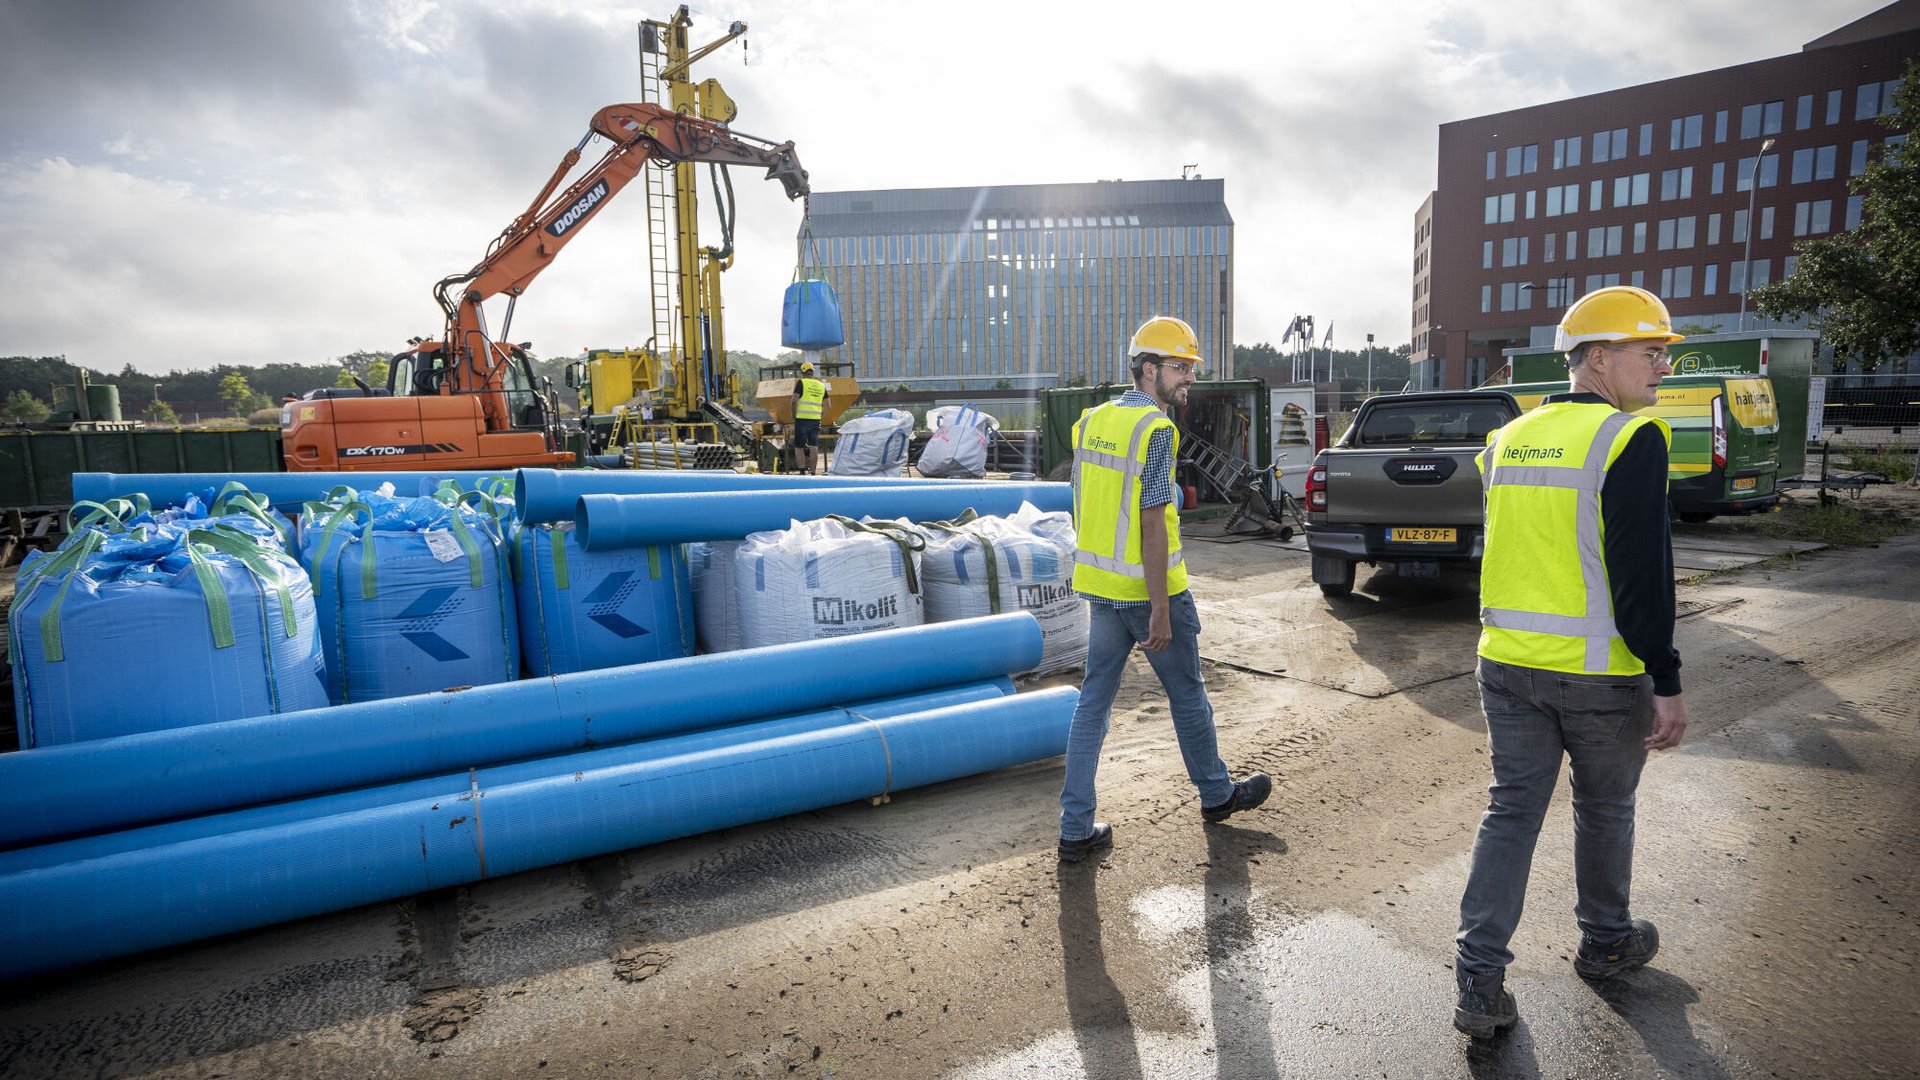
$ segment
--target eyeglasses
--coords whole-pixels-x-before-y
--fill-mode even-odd
[[[1170,368],[1180,372],[1190,374],[1195,371],[1196,366],[1193,362],[1172,360],[1160,358],[1152,358],[1147,361],[1163,368]]]
[[[1653,365],[1670,364],[1671,360],[1669,351],[1662,347],[1653,348],[1604,345],[1607,351],[1627,353],[1638,356]]]

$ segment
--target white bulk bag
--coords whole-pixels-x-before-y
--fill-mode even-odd
[[[838,436],[830,461],[830,474],[846,476],[902,476],[907,462],[914,424],[912,413],[901,410],[881,409],[837,425]]]
[[[919,553],[924,537],[905,522],[856,523],[840,517],[793,523],[788,529],[755,533],[741,541],[735,555],[735,586],[742,646],[751,647],[843,636],[883,629],[921,625],[925,621],[919,586]]]
[[[1022,610],[1032,613],[1044,633],[1041,663],[1028,674],[1045,674],[1084,666],[1088,640],[1088,611],[1085,600],[1071,589],[1076,542],[1070,513],[1044,512],[1025,502],[1015,514],[1004,517],[987,517],[954,526],[927,525],[928,536],[921,562],[928,623]]]
[[[916,464],[917,471],[924,477],[981,479],[985,477],[989,442],[998,425],[997,420],[969,405],[944,407],[928,411],[928,421],[933,431]]]

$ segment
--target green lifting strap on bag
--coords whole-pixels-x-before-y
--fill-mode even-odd
[[[840,523],[851,531],[879,536],[900,545],[905,579],[909,592],[918,595],[921,591],[911,554],[925,550],[925,539],[914,526],[888,521],[860,522],[844,516],[829,514],[826,519]]]
[[[514,489],[514,478],[508,475],[482,477],[475,483],[474,489],[482,492],[497,501],[506,495],[510,495]]]
[[[217,605],[221,616],[213,627],[216,647],[225,648],[235,643],[226,596],[207,556],[198,549],[204,546],[234,558],[264,584],[271,584],[280,602],[284,632],[287,638],[294,638],[298,632],[298,621],[290,589],[270,565],[252,537],[240,532],[227,531],[217,528],[190,530],[186,536],[186,546],[208,602],[210,621]]]
[[[38,627],[43,652],[48,663],[60,662],[65,658],[60,629],[60,611],[74,576],[78,574],[88,558],[105,542],[105,534],[88,529],[81,540],[31,569],[23,580],[17,582],[18,598],[15,605],[24,608],[45,582],[57,579],[61,580],[60,588],[48,610],[41,616]]]
[[[94,524],[104,524],[109,533],[119,534],[126,531],[125,520],[142,512],[128,499],[116,498],[103,502],[84,500],[74,503],[66,513],[66,532],[71,535]],[[83,508],[90,508],[88,513],[77,522],[73,518],[73,514]]]
[[[291,546],[292,540],[287,529],[271,511],[267,497],[263,494],[253,492],[236,482],[228,483],[209,510],[210,516],[217,517],[232,513],[240,513],[253,518],[270,527],[284,546]]]
[[[365,528],[361,537],[349,537],[341,544],[341,553],[344,554],[346,542],[366,542],[366,534],[371,531],[372,520],[371,509],[364,503],[353,501],[333,509],[322,530],[321,538],[315,550],[313,565],[308,568],[318,592],[322,575],[321,560],[326,555],[335,532],[357,512],[367,517]],[[372,547],[368,545],[361,561],[361,581],[363,600],[376,598],[375,561],[371,556]],[[330,508],[330,504],[308,504],[325,510]],[[334,563],[338,566],[338,555]]]
[[[986,574],[986,581],[990,613],[996,615],[1002,613],[999,591],[999,574],[997,562],[997,550],[990,538],[978,535],[964,527],[979,519],[973,508],[969,508],[955,519],[922,523],[925,528],[963,534],[978,541],[981,546]]]

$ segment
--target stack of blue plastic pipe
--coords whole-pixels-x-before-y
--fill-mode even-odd
[[[0,854],[0,975],[10,978],[901,790],[1063,753],[1076,692],[1067,687],[1014,695],[1003,676],[1038,663],[1042,640],[1036,622],[1021,613],[260,718],[0,755],[0,844],[21,845]]]

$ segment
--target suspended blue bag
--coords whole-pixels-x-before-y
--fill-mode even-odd
[[[308,504],[301,517],[302,554],[314,585],[330,700],[336,705],[514,680],[519,672],[518,631],[507,544],[491,498],[477,491],[457,496],[445,490],[436,497],[397,499],[371,491],[351,501]]]
[[[531,675],[541,676],[627,665],[692,655],[696,644],[689,561],[684,545],[651,546],[588,552],[581,548],[572,521],[555,524],[517,525],[514,544],[520,636],[524,666]]]
[[[19,743],[28,748],[320,707],[327,703],[312,589],[292,557],[227,528],[198,529],[146,524],[127,530],[109,515],[79,529],[61,550],[23,563],[8,623]]]
[[[828,281],[816,279],[800,279],[791,283],[785,292],[781,324],[781,340],[784,347],[813,351],[825,350],[839,346],[845,341],[841,312],[834,289]]]
[[[840,308],[832,285],[817,276],[813,237],[809,222],[803,226],[805,256],[802,265],[796,268],[794,279],[785,292],[782,314],[781,339],[783,346],[808,351],[818,351],[841,346],[845,340]]]

